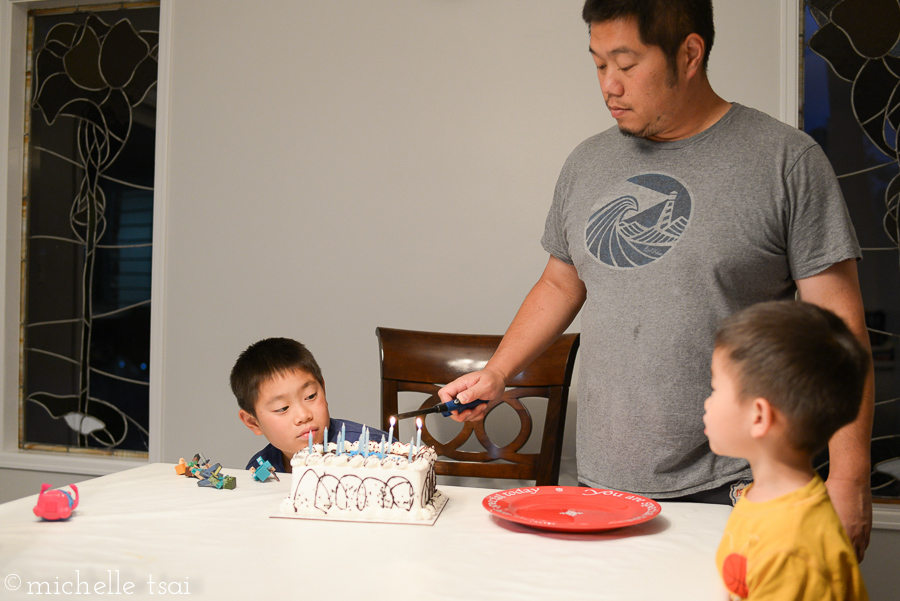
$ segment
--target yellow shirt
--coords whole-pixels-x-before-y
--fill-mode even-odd
[[[716,557],[717,566],[732,600],[829,601],[869,600],[852,546],[833,508],[822,480],[817,474],[808,484],[797,490],[767,502],[755,503],[746,499],[746,492],[737,502],[727,524]]]

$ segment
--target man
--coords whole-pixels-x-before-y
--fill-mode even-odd
[[[625,490],[664,500],[730,502],[751,476],[745,461],[714,456],[702,432],[703,400],[709,395],[709,362],[717,323],[732,313],[755,302],[799,297],[838,313],[868,349],[868,341],[855,264],[861,254],[834,174],[820,148],[807,135],[749,108],[727,102],[712,90],[705,71],[714,36],[711,0],[587,0],[582,15],[590,27],[589,52],[596,65],[603,98],[618,126],[588,139],[572,152],[560,175],[541,244],[551,254],[542,276],[527,296],[494,356],[483,370],[462,377],[440,390],[441,401],[499,398],[506,383],[563,332],[582,308],[581,366],[578,393],[577,457],[579,480],[584,484]],[[861,560],[868,542],[871,523],[869,453],[874,397],[871,371],[859,418],[832,437],[828,491]],[[457,420],[483,419],[484,405],[456,416]]]

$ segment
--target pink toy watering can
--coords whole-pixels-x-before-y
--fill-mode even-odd
[[[41,488],[37,504],[32,510],[36,516],[48,521],[64,520],[69,518],[79,502],[79,496],[77,487],[72,483],[71,488],[75,494],[74,501],[71,494],[62,490],[55,490],[47,492],[51,485],[44,482]]]

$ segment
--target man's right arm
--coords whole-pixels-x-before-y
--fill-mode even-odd
[[[508,381],[522,371],[565,331],[578,313],[586,298],[586,289],[575,268],[551,255],[543,274],[527,296],[493,356],[483,370],[464,375],[445,386],[438,393],[443,403],[456,398],[463,402],[479,399],[492,400],[501,396]],[[482,420],[487,406],[483,405],[453,416],[457,421]]]

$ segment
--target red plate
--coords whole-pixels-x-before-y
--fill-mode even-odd
[[[484,498],[482,506],[497,517],[541,529],[558,531],[591,532],[611,529],[638,524],[650,520],[660,513],[660,505],[654,501],[638,495],[605,489],[557,486],[544,486],[540,487],[518,488],[493,493]]]

